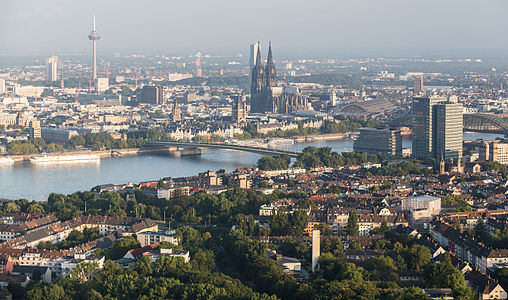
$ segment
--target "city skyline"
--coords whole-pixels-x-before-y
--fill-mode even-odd
[[[0,14],[0,26],[10,29],[2,33],[4,42],[0,49],[1,54],[39,53],[54,54],[63,52],[80,53],[88,52],[90,45],[82,37],[90,29],[90,15],[95,11],[100,21],[100,31],[104,38],[101,42],[101,49],[104,54],[133,52],[148,53],[160,52],[179,53],[199,50],[218,53],[246,53],[245,46],[255,41],[275,41],[281,55],[334,55],[338,56],[359,55],[468,55],[503,55],[508,49],[508,41],[504,28],[508,28],[508,22],[502,13],[508,5],[505,1],[490,1],[481,5],[471,1],[449,1],[443,3],[432,0],[416,5],[397,0],[379,2],[370,0],[360,2],[321,0],[312,5],[303,1],[270,3],[265,0],[253,7],[226,0],[217,4],[198,1],[192,7],[183,2],[139,4],[131,1],[88,2],[84,5],[54,0],[43,4],[31,1],[31,5],[10,2]]]

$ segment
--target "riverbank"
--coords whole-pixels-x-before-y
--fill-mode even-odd
[[[77,150],[61,152],[48,153],[45,155],[52,156],[65,156],[82,155],[86,155],[90,154],[93,155],[97,155],[101,158],[121,157],[137,155],[143,153],[147,153],[157,151],[153,149],[129,148],[124,149],[100,150]],[[3,157],[8,157],[13,159],[15,163],[20,162],[28,161],[32,157],[41,157],[45,154],[39,153],[35,154],[21,155],[7,155]]]
[[[347,138],[352,138],[353,135],[359,134],[359,132],[350,132],[348,133],[341,133],[321,134],[317,134],[302,136],[296,136],[292,138],[295,142],[300,142],[319,141],[326,141],[341,140]]]

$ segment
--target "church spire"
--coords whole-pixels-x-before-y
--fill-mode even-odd
[[[269,66],[273,65],[273,59],[272,55],[271,40],[269,43],[269,47],[267,61],[267,66]]]
[[[262,68],[262,62],[260,46],[258,46],[257,50],[256,59],[256,63],[255,65],[257,66],[261,66]],[[258,44],[259,45],[259,41]]]
[[[267,60],[266,71],[266,85],[270,87],[276,86],[277,82],[276,77],[276,72],[275,65],[273,59],[271,46],[271,42],[269,42],[269,47]]]

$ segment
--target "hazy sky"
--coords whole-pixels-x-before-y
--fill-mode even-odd
[[[102,38],[98,43],[98,50],[108,54],[153,53],[177,54],[200,51],[206,53],[248,53],[248,45],[253,41],[259,40],[266,45],[269,39],[278,53],[302,55],[352,56],[357,55],[425,55],[444,54],[501,55],[508,54],[508,0],[268,0],[104,0],[72,1],[68,0],[2,0],[0,14],[0,53],[20,53],[60,54],[66,52],[87,52],[91,49],[87,36],[92,26],[92,12],[97,12],[97,29]]]

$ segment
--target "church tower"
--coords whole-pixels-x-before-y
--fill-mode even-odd
[[[243,92],[239,95],[237,95],[233,103],[232,112],[232,120],[238,124],[244,124],[246,123],[247,113],[247,109],[246,105],[245,96]]]
[[[277,85],[277,79],[275,65],[273,60],[272,53],[271,43],[270,41],[267,60],[266,71],[265,70],[266,76],[266,86],[269,87],[273,87]]]
[[[172,121],[174,122],[178,122],[182,120],[181,115],[181,113],[180,108],[177,101],[175,99],[175,101],[172,108]]]
[[[265,87],[265,72],[262,61],[261,57],[260,46],[257,50],[256,63],[253,69],[252,73],[251,88],[251,112],[263,112],[262,99],[262,95],[264,91]]]

